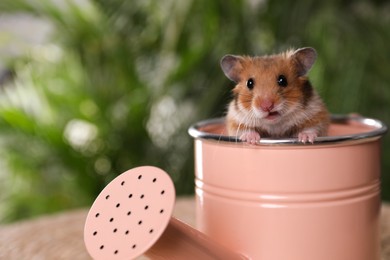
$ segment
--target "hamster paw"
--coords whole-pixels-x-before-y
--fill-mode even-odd
[[[254,131],[247,131],[249,132],[245,132],[240,136],[240,140],[241,140],[249,144],[254,145],[259,141],[260,141],[260,134],[258,132]]]
[[[298,141],[304,143],[309,142],[313,144],[315,139],[317,138],[317,133],[314,131],[310,131],[304,131],[298,134]]]

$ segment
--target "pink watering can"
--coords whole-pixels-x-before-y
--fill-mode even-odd
[[[380,140],[387,130],[386,126],[378,120],[351,116],[334,116],[328,137],[319,137],[314,144],[299,144],[296,139],[262,139],[258,145],[250,146],[225,135],[224,119],[214,119],[200,122],[190,128],[189,133],[195,138],[195,171],[197,230],[171,216],[175,198],[175,191],[171,180],[166,173],[155,167],[141,167],[130,170],[118,176],[98,196],[89,212],[85,226],[84,238],[88,252],[95,259],[132,259],[143,254],[153,259],[221,259],[298,260],[380,260],[379,229],[380,189]]]

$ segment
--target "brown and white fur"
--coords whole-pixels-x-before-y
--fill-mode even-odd
[[[327,109],[320,97],[310,83],[306,75],[316,60],[317,54],[313,48],[303,48],[294,50],[275,55],[254,57],[229,55],[224,56],[221,61],[222,70],[229,79],[237,83],[233,91],[233,100],[229,103],[226,121],[229,136],[235,136],[248,143],[253,144],[257,143],[261,137],[282,138],[292,138],[297,137],[300,142],[314,142],[315,138],[326,135],[330,119]]]

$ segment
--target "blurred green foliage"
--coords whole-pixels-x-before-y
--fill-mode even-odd
[[[323,97],[332,113],[346,113],[355,112],[390,123],[390,47],[390,4],[385,1],[322,1],[309,0],[293,1],[240,0],[230,1],[214,0],[182,1],[168,0],[164,1],[140,0],[51,1],[3,0],[0,4],[0,13],[27,13],[41,18],[54,26],[50,43],[32,48],[22,56],[7,61],[9,68],[15,71],[15,80],[2,85],[0,91],[0,190],[0,220],[9,221],[64,209],[90,205],[95,197],[108,182],[125,170],[141,165],[153,165],[161,167],[172,175],[178,194],[193,193],[193,163],[192,140],[187,134],[187,127],[198,120],[223,115],[233,84],[225,78],[219,67],[219,60],[225,54],[259,54],[274,53],[292,47],[312,46],[318,50],[319,57],[310,75],[313,84]],[[390,159],[390,139],[386,136],[383,147],[383,199],[390,200]]]

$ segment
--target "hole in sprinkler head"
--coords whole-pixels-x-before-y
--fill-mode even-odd
[[[143,193],[140,197],[142,200],[144,198],[144,194]]]
[[[96,218],[100,216],[100,213],[96,213],[95,218],[96,216]]]
[[[162,196],[165,192],[165,190],[162,190],[161,193]]]
[[[114,218],[110,218],[110,220],[108,221],[113,222]]]
[[[164,211],[164,209],[161,209],[160,212],[161,215]]]
[[[104,198],[109,199],[110,195],[108,195]]]
[[[113,231],[113,233],[116,233],[117,232],[117,228],[116,227]]]
[[[149,232],[151,234],[155,231],[152,229],[150,229]]]
[[[116,208],[119,208],[120,207],[120,203],[118,203],[117,205],[116,203]]]
[[[153,182],[154,184],[157,180],[155,177],[153,180]]]
[[[129,194],[128,198],[132,198],[133,194]]]
[[[132,247],[132,249],[135,249],[136,248],[136,244],[135,243]]]
[[[96,230],[93,234],[93,236],[96,236],[97,235],[97,231]]]
[[[128,235],[129,234],[129,230],[126,230],[125,235]]]
[[[128,216],[131,215],[131,211],[128,211],[127,214]]]
[[[142,177],[142,175],[139,175],[138,177],[139,181]]]
[[[122,187],[125,183],[125,181],[122,181],[121,184]]]
[[[114,254],[118,254],[118,250],[116,250],[115,249]]]
[[[141,219],[138,223],[138,225],[141,225],[142,224],[142,220]]]
[[[143,208],[146,210],[150,207],[147,205]]]
[[[104,245],[101,245],[100,248],[101,251],[104,247]]]

